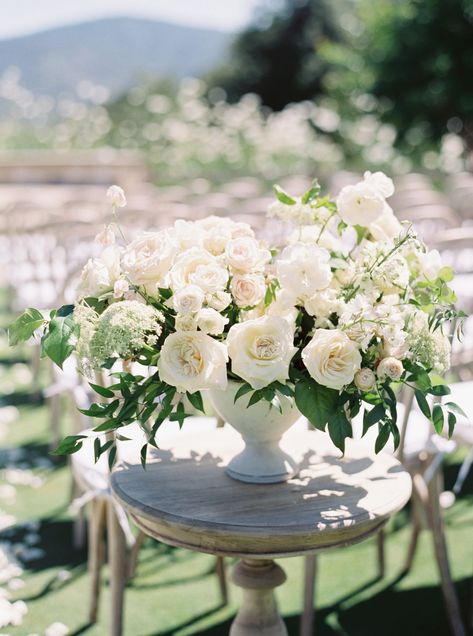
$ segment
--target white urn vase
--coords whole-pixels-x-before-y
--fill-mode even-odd
[[[250,483],[260,484],[283,482],[294,476],[298,471],[298,463],[279,446],[283,434],[300,418],[300,414],[291,398],[279,395],[282,411],[263,400],[247,408],[249,395],[244,395],[235,402],[235,396],[242,384],[229,380],[227,390],[210,390],[210,397],[215,410],[224,421],[234,427],[242,437],[245,444],[244,450],[231,459],[227,466],[226,471],[229,476],[237,480]]]

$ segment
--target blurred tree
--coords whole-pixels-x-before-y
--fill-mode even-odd
[[[392,0],[380,2],[369,27],[368,45],[365,60],[372,77],[371,92],[381,100],[385,100],[383,118],[397,126],[399,140],[415,142],[422,137],[437,140],[449,131],[462,135],[468,148],[473,150],[473,0]]]
[[[206,78],[209,84],[223,88],[226,92],[229,101],[237,101],[244,93],[256,93],[261,97],[263,104],[275,110],[279,110],[289,103],[312,98],[322,91],[322,79],[327,69],[327,64],[317,54],[319,48],[328,40],[338,40],[339,34],[329,0],[282,0],[276,4],[274,1],[260,7],[258,18],[255,23],[240,34],[234,42],[229,60]],[[275,11],[274,4],[280,5]]]

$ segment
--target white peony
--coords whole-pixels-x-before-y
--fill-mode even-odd
[[[317,291],[326,288],[332,280],[332,275],[329,263],[330,255],[328,251],[322,248],[304,243],[296,243],[286,247],[282,252],[276,263],[277,276],[282,288],[288,290],[294,297],[299,298],[311,297]]]
[[[237,306],[243,308],[257,306],[264,298],[266,290],[265,280],[263,276],[259,274],[235,274],[232,279],[231,284],[231,292]]]
[[[349,225],[358,225],[367,227],[377,219],[383,212],[385,208],[385,200],[382,194],[364,181],[354,185],[346,186],[342,189],[337,198],[337,205],[338,213],[342,220]]]
[[[227,385],[227,377],[226,364],[228,360],[227,350],[224,344],[218,342],[206,334],[198,331],[192,332],[179,331],[171,334],[166,338],[162,347],[158,364],[159,375],[161,380],[176,388],[181,392],[187,391],[191,393],[212,388],[225,389]]]
[[[172,240],[169,232],[164,230],[157,232],[145,232],[127,246],[122,259],[123,268],[132,284],[145,288],[148,293],[154,294],[158,286],[162,285],[171,265],[176,249],[175,244]]]
[[[219,335],[223,333],[225,326],[228,322],[228,318],[227,318],[214,309],[210,308],[204,308],[199,313],[197,317],[197,325],[200,330],[211,335]]]
[[[262,248],[256,239],[248,236],[242,236],[233,239],[227,243],[225,250],[225,259],[227,264],[235,270],[243,273],[250,272],[262,271],[271,258],[271,253],[266,248]]]
[[[343,302],[337,289],[329,288],[315,293],[316,294],[304,300],[304,307],[308,314],[320,318],[327,318],[332,314],[341,312],[343,306]]]
[[[429,280],[435,280],[438,276],[443,266],[442,259],[439,251],[434,249],[429,251],[426,253],[418,253],[417,257],[418,261],[419,269],[419,273],[425,276]]]
[[[184,315],[198,312],[202,307],[204,300],[204,293],[201,288],[195,285],[188,285],[178,290],[173,296],[172,299],[173,306],[177,313]]]
[[[233,325],[230,330],[227,337],[227,345],[233,372],[248,383],[255,389],[260,389],[277,380],[284,383],[288,378],[290,362],[297,350],[293,343],[293,331],[285,319],[274,316],[264,316],[260,318]]]
[[[356,372],[361,368],[361,356],[357,346],[343,331],[338,330],[318,329],[310,341],[302,351],[302,360],[312,378],[322,385],[334,389],[340,390],[353,381]]]
[[[115,283],[120,276],[120,250],[114,246],[110,246],[104,250],[100,257],[89,259],[82,271],[77,292],[78,298],[97,297],[105,293],[112,291]]]

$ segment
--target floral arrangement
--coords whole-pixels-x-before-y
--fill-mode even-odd
[[[336,200],[323,196],[317,182],[299,199],[275,187],[276,199],[267,213],[288,225],[287,243],[273,248],[257,238],[249,225],[214,216],[192,222],[179,220],[170,228],[143,233],[128,242],[119,227],[117,209],[127,204],[123,190],[113,185],[108,191],[115,220],[96,237],[102,253],[84,266],[75,303],[52,311],[47,318],[35,309],[27,309],[10,328],[10,343],[25,341],[35,333],[41,334],[43,353],[60,366],[73,352],[83,373],[90,377],[98,370],[107,370],[111,382],[90,384],[102,399],[82,413],[100,420],[95,430],[95,457],[108,450],[111,463],[115,456],[115,439],[122,439],[120,428],[132,422],[139,422],[153,446],[158,428],[167,418],[183,423],[189,404],[204,412],[203,391],[216,388],[224,390],[230,379],[242,383],[235,397],[246,408],[264,399],[270,408],[280,408],[280,395],[293,398],[298,409],[318,429],[327,430],[334,443],[343,451],[346,438],[352,435],[351,420],[364,406],[364,432],[377,425],[376,452],[382,449],[390,437],[399,445],[396,403],[397,388],[403,385],[412,387],[421,410],[441,433],[446,422],[451,435],[460,408],[452,402],[430,404],[427,396],[446,396],[450,390],[439,378],[449,367],[450,343],[444,327],[462,315],[454,307],[455,295],[448,285],[454,275],[451,268],[443,266],[438,251],[429,251],[411,229],[397,220],[386,200],[394,193],[393,181],[383,174],[366,172],[361,183],[343,188]],[[68,436],[56,452],[73,453],[81,447],[82,435]],[[147,443],[141,450],[142,463],[146,462]]]

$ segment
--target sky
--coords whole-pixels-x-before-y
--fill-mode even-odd
[[[235,31],[246,25],[250,20],[259,0],[0,0],[0,39],[10,38],[58,26],[110,16],[135,16],[167,21],[194,26],[200,26],[230,31]]]

